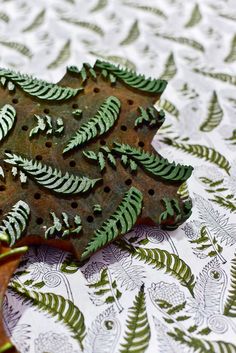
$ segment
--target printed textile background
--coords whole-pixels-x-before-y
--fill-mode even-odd
[[[6,329],[20,352],[51,353],[112,353],[145,352],[149,353],[206,352],[236,352],[236,127],[236,4],[235,0],[164,0],[143,1],[133,0],[35,0],[0,0],[0,66],[31,73],[40,78],[57,82],[64,74],[67,65],[80,66],[84,62],[94,63],[97,58],[102,58],[148,75],[167,79],[169,83],[158,106],[166,111],[166,121],[153,140],[153,145],[164,157],[194,166],[194,172],[188,183],[189,192],[194,204],[192,217],[176,231],[167,232],[154,227],[137,227],[122,240],[128,246],[131,242],[136,251],[132,253],[115,245],[110,245],[95,255],[82,268],[68,253],[45,247],[31,248],[16,271],[14,280],[19,281],[27,290],[24,295],[16,295],[9,289],[3,302]],[[187,194],[187,187],[182,187],[181,194]],[[38,295],[37,300],[30,300],[36,291]]]

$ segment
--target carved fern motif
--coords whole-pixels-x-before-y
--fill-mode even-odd
[[[15,85],[18,85],[25,92],[40,99],[51,100],[65,100],[75,96],[75,95],[84,88],[79,88],[63,87],[58,85],[34,78],[28,75],[12,71],[8,69],[0,69],[0,81],[4,87],[6,83],[9,90],[14,89]]]
[[[139,107],[140,114],[136,119],[135,121],[135,125],[136,127],[144,124],[145,122],[148,126],[152,127],[156,127],[157,125],[161,125],[164,121],[165,114],[163,110],[162,110],[159,112],[153,107],[152,106],[145,109],[143,107]]]
[[[143,169],[152,174],[167,180],[179,181],[183,181],[187,180],[190,176],[193,168],[190,166],[182,165],[169,162],[167,159],[163,158],[145,151],[140,148],[135,148],[127,144],[114,143],[115,147],[112,150],[124,156],[129,157],[139,164],[140,164]]]
[[[11,211],[7,213],[7,214],[3,220],[1,225],[0,228],[0,232],[2,232],[2,234],[0,234],[0,240],[6,241],[11,246],[13,246],[18,239],[20,239],[24,232],[26,228],[27,224],[29,220],[30,210],[28,204],[21,200],[20,199],[13,207]]]
[[[13,106],[7,104],[3,106],[3,107],[0,111],[0,141],[4,139],[12,128],[16,117],[16,112]]]
[[[94,187],[94,186],[99,179],[90,179],[86,177],[81,177],[71,174],[67,172],[63,175],[61,171],[57,169],[50,166],[44,165],[40,162],[35,161],[24,158],[15,154],[9,153],[4,153],[8,157],[5,162],[16,166],[21,169],[27,174],[33,177],[36,182],[44,187],[53,191],[57,193],[72,194],[83,193]]]
[[[85,250],[82,255],[82,259],[87,257],[100,248],[109,242],[113,240],[118,236],[126,233],[132,228],[141,212],[143,195],[137,188],[131,187],[128,192],[126,192],[121,202],[116,210],[112,216],[104,222],[100,228],[96,230],[93,236],[89,242]]]
[[[112,83],[115,83],[117,78],[118,78],[127,84],[134,88],[139,89],[142,91],[153,93],[162,93],[166,87],[167,83],[165,80],[147,78],[143,75],[139,75],[132,71],[118,67],[107,62],[97,60],[95,64],[95,68],[101,69],[103,77],[109,78]]]
[[[108,131],[114,124],[118,117],[119,116],[120,106],[121,105],[119,99],[113,96],[109,96],[100,107],[96,115],[87,122],[82,125],[72,137],[69,141],[63,152],[64,153],[69,151],[91,140],[92,139],[101,135]]]

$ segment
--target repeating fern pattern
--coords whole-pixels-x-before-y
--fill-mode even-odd
[[[193,199],[193,216],[176,231],[163,230],[156,227],[139,225],[135,230],[130,229],[141,204],[141,195],[127,205],[122,231],[130,230],[126,236],[93,255],[89,261],[79,263],[71,254],[46,247],[33,247],[26,253],[26,247],[20,247],[23,258],[3,302],[6,331],[21,353],[73,353],[122,353],[126,352],[165,353],[235,353],[236,319],[236,196],[235,66],[236,60],[235,1],[198,0],[194,2],[183,0],[124,0],[117,2],[106,0],[77,1],[73,0],[49,1],[0,1],[1,56],[0,83],[10,97],[5,106],[0,105],[0,142],[4,144],[10,133],[17,133],[18,92],[33,96],[38,105],[45,99],[51,112],[32,118],[32,125],[27,133],[33,141],[39,136],[59,139],[64,128],[63,102],[78,94],[82,96],[85,80],[96,80],[101,67],[104,84],[125,83],[142,90],[144,96],[154,92],[162,92],[168,83],[167,89],[152,111],[145,106],[129,105],[134,115],[133,126],[141,133],[161,126],[152,144],[163,158],[159,159],[137,144],[132,149],[126,145],[100,146],[94,151],[87,150],[83,157],[96,164],[102,173],[108,168],[118,168],[120,164],[131,171],[134,179],[139,172],[154,173],[157,179],[166,177],[170,170],[177,183],[182,182],[192,173],[191,178],[182,184],[179,192],[184,201]],[[73,187],[96,187],[98,181],[85,181],[81,175],[65,175],[51,166],[19,156],[13,156],[16,150],[0,159],[0,192],[7,178],[19,178],[21,182],[45,183],[44,187],[62,183],[50,191],[55,193],[61,186],[65,192]],[[79,118],[86,113],[78,107],[74,108],[71,118],[75,120],[75,129],[65,149],[71,144],[71,152],[80,154],[80,147],[90,142],[94,134],[99,135],[105,140],[106,128],[115,129],[121,108],[118,94],[111,101],[113,109],[103,110],[103,117],[93,120],[104,102],[98,99],[97,110],[87,121],[92,120],[92,125],[82,126]],[[22,197],[18,204],[16,199],[4,215],[0,212],[0,238],[12,245],[25,233],[28,220],[34,217]],[[41,226],[47,237],[75,230],[79,235],[83,230],[79,214],[76,219],[55,213],[48,228]],[[122,225],[111,208],[111,218],[95,242],[120,233]],[[81,87],[66,87],[61,83],[56,84],[64,75],[66,65],[69,75],[80,75]],[[55,98],[62,109],[59,115],[53,117],[51,106]],[[173,211],[174,201],[165,202],[163,218]],[[103,211],[95,201],[92,211],[99,218]],[[16,249],[4,255],[14,257]],[[4,159],[8,160],[9,173],[6,171]],[[3,346],[0,350],[7,350],[11,346]],[[17,71],[30,74],[20,76]],[[36,81],[31,74],[42,79]],[[110,118],[104,120],[106,112]],[[118,233],[113,231],[117,225]]]

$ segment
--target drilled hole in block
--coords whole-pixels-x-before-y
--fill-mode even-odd
[[[125,125],[121,125],[121,128],[119,128],[123,131],[127,131],[127,127]]]
[[[125,182],[125,184],[129,186],[130,185],[132,184],[132,180],[131,179],[127,179]]]
[[[12,101],[13,104],[17,104],[19,102],[17,98],[13,98]]]
[[[44,111],[45,114],[49,114],[50,112],[51,111],[47,108],[45,108]]]
[[[48,140],[45,144],[45,145],[47,148],[51,148],[52,147],[52,143],[49,141]]]
[[[105,144],[106,146],[106,141],[104,140],[100,140],[100,145],[104,146]]]
[[[139,141],[138,145],[140,146],[138,147],[144,147],[144,145],[145,145],[143,141]]]
[[[93,91],[95,92],[93,93],[97,93],[101,91],[100,90],[98,87],[95,87]]]
[[[104,187],[104,191],[105,193],[109,193],[111,189],[109,188],[111,187],[108,186]]]
[[[127,100],[128,105],[133,105],[134,103],[134,101],[130,99]]]
[[[35,193],[34,196],[35,199],[37,200],[41,198],[41,194],[39,193]]]
[[[149,195],[153,196],[155,193],[156,192],[152,189],[149,189],[148,191]]]
[[[39,217],[36,219],[36,223],[39,225],[41,225],[43,222],[43,218]]]
[[[73,109],[77,109],[78,108],[78,104],[74,103],[72,106]]]
[[[74,209],[78,207],[78,203],[76,202],[72,202],[71,205],[72,208]]]
[[[22,128],[23,131],[27,131],[28,130],[28,126],[27,125],[23,125]]]
[[[69,163],[70,167],[75,167],[76,166],[76,162],[73,160],[72,159]]]
[[[42,156],[40,155],[36,155],[35,159],[39,161],[42,160]]]
[[[7,188],[3,185],[0,185],[0,191],[5,191],[6,189]]]
[[[92,223],[94,219],[93,216],[89,215],[87,218],[87,222]]]

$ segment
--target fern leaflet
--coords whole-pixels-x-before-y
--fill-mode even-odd
[[[230,51],[228,55],[227,56],[224,61],[228,63],[231,63],[235,61],[236,59],[236,35],[234,35],[232,39]]]
[[[135,247],[129,244],[125,243],[126,244],[120,242],[118,245],[126,250],[130,252],[131,255],[140,260],[152,266],[157,269],[164,269],[166,273],[170,274],[179,280],[180,284],[187,287],[193,297],[193,291],[195,284],[195,280],[190,267],[180,258],[175,254],[169,253],[168,251],[157,248],[150,249],[141,247]]]
[[[172,146],[185,152],[195,156],[199,158],[204,159],[215,164],[226,171],[229,175],[230,166],[229,161],[220,153],[214,149],[203,145],[193,144],[188,144],[180,143],[168,138],[164,138],[163,142],[168,145]]]
[[[211,131],[219,125],[223,117],[223,111],[219,103],[217,95],[215,91],[213,91],[212,97],[209,104],[208,109],[208,115],[206,119],[202,124],[200,127],[200,130],[204,132],[209,132]]]
[[[84,88],[74,88],[58,86],[57,84],[49,83],[45,81],[34,78],[28,75],[19,73],[6,69],[0,68],[0,80],[3,85],[9,80],[13,85],[18,85],[25,92],[31,95],[40,99],[51,100],[65,100],[73,97]]]
[[[224,311],[224,315],[232,317],[236,317],[236,256],[232,259],[231,264],[231,287],[229,290],[229,292],[225,302]]]
[[[236,76],[235,76],[228,74],[220,72],[211,72],[203,70],[196,68],[192,70],[195,72],[201,74],[205,76],[209,77],[234,85],[236,85]]]
[[[12,290],[14,294],[18,295],[23,299],[25,303],[29,303],[48,313],[52,316],[57,318],[57,320],[64,323],[67,328],[71,331],[73,335],[72,337],[78,341],[80,345],[81,349],[83,349],[83,340],[86,334],[85,329],[84,316],[78,307],[71,301],[57,294],[53,293],[43,293],[38,291],[30,290],[26,288],[19,283],[15,281],[13,281],[10,286],[11,292]]]
[[[104,222],[100,228],[96,230],[89,242],[85,250],[82,255],[82,259],[87,257],[94,252],[112,240],[114,240],[117,236],[122,235],[128,232],[132,228],[141,212],[142,208],[142,201],[143,197],[141,192],[135,187],[131,187],[125,194],[121,202],[116,210],[113,215]]]
[[[133,42],[139,37],[140,33],[138,25],[138,22],[139,21],[135,20],[129,31],[128,35],[126,37],[120,44],[121,45],[127,45]]]
[[[4,136],[5,138],[9,132],[12,128],[16,117],[16,112],[13,106],[7,104],[3,106],[0,111],[0,141],[3,140]]]
[[[166,61],[164,71],[160,77],[160,79],[166,80],[168,81],[173,78],[176,74],[177,72],[177,68],[175,62],[173,53],[171,52]]]
[[[67,144],[63,152],[64,153],[69,151],[91,140],[92,139],[105,133],[112,128],[119,115],[120,109],[120,103],[119,99],[113,96],[109,96],[100,107],[96,115],[87,122],[82,125],[72,137]]]
[[[50,166],[44,165],[40,162],[27,159],[12,153],[4,153],[8,157],[5,162],[16,166],[21,169],[27,174],[33,177],[36,182],[46,188],[52,190],[57,193],[72,194],[83,193],[94,187],[95,185],[100,179],[92,179],[85,177],[81,177],[71,174],[67,172],[63,175],[61,171],[55,168],[54,169]]]
[[[134,300],[133,305],[129,310],[129,314],[126,323],[125,337],[124,338],[125,343],[121,344],[120,353],[127,353],[131,352],[144,353],[148,347],[151,335],[150,330],[146,308],[146,302],[144,290],[144,285],[142,285],[140,289],[138,294],[136,295]]]
[[[125,69],[119,67],[103,61],[97,60],[94,67],[102,70],[102,75],[105,77],[110,77],[109,74],[111,75],[112,73],[112,78],[115,82],[116,78],[118,78],[126,84],[134,88],[140,89],[142,91],[153,93],[162,93],[166,87],[167,83],[165,80],[147,78],[143,75],[139,75],[132,71]]]
[[[199,23],[201,21],[202,17],[199,7],[199,6],[200,5],[196,4],[193,9],[191,15],[190,19],[188,21],[185,26],[187,28],[192,27]]]
[[[153,175],[160,177],[167,180],[182,181],[187,180],[190,176],[192,172],[193,167],[177,164],[177,166],[174,162],[170,163],[167,159],[163,158],[145,151],[140,148],[135,148],[127,144],[114,143],[115,147],[112,149],[116,152],[122,155],[128,156],[136,162],[142,166],[142,168]]]
[[[29,219],[30,211],[28,204],[23,201],[19,200],[13,207],[11,211],[7,213],[0,226],[0,232],[4,232],[0,236],[0,240],[8,241],[7,242],[11,247],[15,244],[18,239],[20,239],[24,232],[27,226],[27,223]]]

